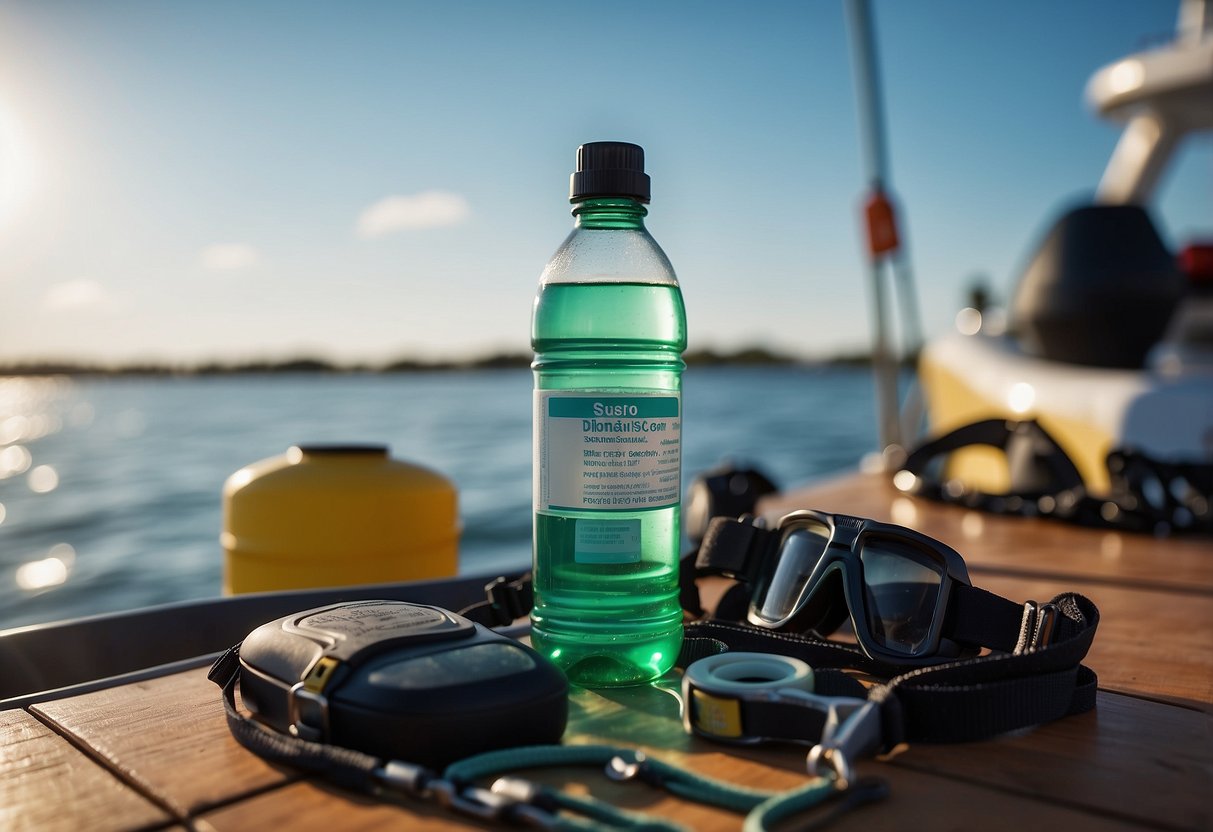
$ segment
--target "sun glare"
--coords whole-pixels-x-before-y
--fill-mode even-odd
[[[28,592],[36,592],[56,587],[66,582],[74,566],[76,555],[74,548],[65,542],[52,546],[46,558],[25,563],[18,567],[15,574],[15,580],[18,587]]]
[[[36,177],[37,160],[26,130],[17,114],[7,102],[0,100],[0,226],[6,225],[23,207],[31,195]]]

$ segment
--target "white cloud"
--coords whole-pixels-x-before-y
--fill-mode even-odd
[[[97,307],[109,304],[112,300],[104,287],[95,280],[85,279],[78,279],[52,286],[47,290],[43,298],[43,304],[46,308],[58,310]]]
[[[256,248],[250,245],[237,243],[222,243],[211,245],[204,249],[201,256],[202,264],[206,269],[216,271],[237,271],[257,265],[260,261],[260,255]]]
[[[434,228],[457,225],[465,221],[471,214],[470,206],[463,196],[455,193],[442,191],[427,191],[412,195],[392,195],[379,200],[362,211],[357,220],[356,232],[358,236],[365,239],[376,238],[401,231]]]

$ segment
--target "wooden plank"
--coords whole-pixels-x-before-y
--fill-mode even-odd
[[[980,827],[991,830],[1017,830],[1054,824],[1065,829],[1207,828],[1210,820],[1207,798],[1210,772],[1209,717],[1203,713],[1104,693],[1096,713],[1071,718],[1031,731],[982,743],[941,746],[919,745],[888,762],[864,761],[858,770],[886,778],[892,787],[889,801],[845,818],[837,829],[891,830]],[[773,790],[791,789],[803,784],[804,747],[734,748],[687,737],[679,726],[677,699],[660,689],[644,688],[603,694],[575,689],[572,698],[572,726],[568,740],[636,747],[637,743],[655,757],[731,783]],[[426,832],[485,827],[408,799],[396,804],[375,801],[310,782],[268,792],[206,814],[203,819],[217,830],[267,828],[290,823],[293,830],[362,829],[417,829]],[[683,801],[638,783],[618,784],[590,769],[568,770],[536,769],[511,774],[604,799],[621,808],[672,818],[694,830],[738,830],[741,816]]]
[[[906,811],[925,812],[944,795],[956,805],[939,816],[948,822],[978,821],[982,807],[996,807],[1001,816],[1033,821],[1064,820],[1079,827],[1109,818],[1180,828],[1199,828],[1206,819],[1212,754],[1207,713],[1103,693],[1098,711],[985,743],[913,748],[890,763],[865,762],[859,770],[889,776],[899,801],[909,800]],[[389,806],[312,784],[279,788],[289,777],[240,748],[229,736],[216,690],[201,669],[38,707],[130,779],[191,818],[222,803],[205,818],[217,828],[258,828],[290,815],[295,824],[414,828],[442,830],[463,822],[426,809]],[[759,788],[786,789],[802,783],[804,748],[732,748],[686,736],[681,728],[678,697],[669,689],[646,687],[599,692],[573,691],[569,742],[601,742],[633,748],[642,737],[644,747],[667,760],[710,776]],[[697,829],[737,828],[736,817],[679,802],[634,786],[609,786],[599,775],[545,773],[543,780],[560,784],[572,779],[613,800],[617,794],[625,806],[672,814]],[[862,814],[867,828],[904,828],[900,816],[876,810]],[[932,785],[927,797],[915,796],[921,785],[903,785],[930,773]]]
[[[908,829],[961,829],[979,826],[985,832],[1023,832],[1025,821],[1044,828],[1117,832],[1150,828],[1118,818],[1096,815],[1049,802],[1036,802],[957,780],[938,777],[905,768],[890,771],[890,798],[848,815],[828,828],[842,832],[897,832]],[[445,832],[497,828],[410,801],[393,804],[361,798],[307,782],[268,792],[204,815],[201,820],[218,832],[289,827],[294,832],[377,832],[381,830],[406,830],[410,832]],[[683,801],[640,784],[621,784],[591,774],[569,788],[628,810],[671,819],[696,832],[738,832],[744,818],[740,815]],[[549,773],[523,772],[519,773],[554,786],[568,786]],[[788,789],[803,783],[805,778],[784,772]]]
[[[781,513],[799,508],[812,508],[851,514],[912,527],[946,543],[959,551],[971,567],[986,567],[1026,574],[1039,573],[1085,579],[1099,579],[1137,586],[1166,587],[1186,592],[1213,595],[1213,537],[1176,535],[1162,540],[1143,534],[1088,529],[1058,521],[992,515],[900,494],[884,476],[853,474],[768,498],[761,503],[761,511]]]
[[[827,828],[833,832],[903,832],[907,830],[968,830],[979,829],[983,832],[1022,832],[1026,829],[1064,829],[1068,832],[1138,830],[1150,827],[1121,818],[1097,815],[1052,801],[1040,802],[981,787],[962,781],[901,768],[891,772],[881,769],[875,772],[889,781],[890,793],[887,799],[844,816]]]
[[[1054,579],[1013,577],[1006,574],[974,574],[975,584],[1016,601],[1032,600],[1045,601],[1062,592],[1073,591],[1089,597],[1100,610],[1100,624],[1086,663],[1098,674],[1101,688],[1156,697],[1190,700],[1208,705],[1213,703],[1213,599],[1198,595],[1132,588],[1113,584],[1089,583],[1068,577]]]
[[[456,830],[500,828],[462,818],[435,806],[419,802],[375,800],[312,782],[301,782],[255,796],[205,814],[200,819],[207,828],[216,832],[254,830],[289,829],[293,832],[334,832],[379,832],[383,830],[406,830],[410,832],[452,832]]]
[[[0,817],[0,828],[11,830],[33,830],[74,832],[81,829],[110,830],[162,828],[174,821],[170,815],[106,771],[33,716],[21,710],[0,711]]]
[[[127,779],[184,817],[297,778],[296,774],[271,766],[237,745],[227,727],[219,689],[206,679],[206,669],[201,668],[160,678],[45,703],[30,708],[84,745]]]
[[[1095,711],[1066,718],[1028,732],[1012,734],[986,742],[962,745],[919,744],[893,760],[894,765],[982,784],[1012,793],[1178,829],[1213,829],[1213,715],[1203,712],[1101,691]]]
[[[940,745],[918,744],[888,763],[869,761],[858,766],[861,773],[889,777],[895,788],[902,769],[911,768],[990,788],[988,798],[1020,821],[1043,817],[1044,807],[1056,804],[1102,817],[1115,816],[1127,821],[1181,828],[1206,828],[1212,819],[1208,796],[1213,788],[1213,716],[1205,712],[1101,692],[1096,710],[988,742]],[[804,748],[767,746],[759,748],[725,746],[686,736],[681,727],[678,701],[670,692],[649,687],[607,692],[576,690],[571,698],[571,728],[566,740],[635,746],[640,737],[644,748],[668,761],[702,774],[759,788],[784,789],[797,785],[804,765]],[[969,810],[981,803],[969,801]]]

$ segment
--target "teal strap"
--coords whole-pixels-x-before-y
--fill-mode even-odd
[[[778,821],[817,805],[836,791],[832,779],[817,778],[801,788],[783,792],[747,788],[695,774],[630,749],[599,745],[544,745],[488,752],[451,764],[443,774],[447,780],[467,782],[495,777],[520,769],[555,767],[588,766],[602,770],[612,764],[620,779],[638,779],[690,801],[715,806],[739,813],[749,813],[744,826],[745,832],[763,832]],[[598,822],[615,828],[672,832],[684,828],[669,821],[623,811],[593,797],[575,796],[558,790],[543,788],[544,797],[582,818],[571,819],[561,818],[563,829],[579,832],[602,829]]]
[[[520,769],[580,766],[589,766],[602,771],[615,756],[635,753],[607,746],[583,745],[562,746],[544,745],[499,750],[484,753],[453,763],[442,774],[447,780],[467,782],[492,778]],[[616,829],[633,830],[637,832],[690,832],[687,828],[673,822],[643,814],[626,811],[588,795],[573,795],[560,790],[540,786],[544,798],[572,814],[559,816],[556,828],[562,832],[605,832]]]
[[[752,789],[697,775],[633,750],[600,745],[546,745],[487,752],[452,764],[444,774],[447,779],[469,781],[496,776],[519,769],[550,767],[589,766],[603,769],[616,758],[637,766],[637,774],[619,779],[638,779],[660,787],[676,795],[692,801],[720,807],[734,812],[743,813],[781,793],[764,790]]]
[[[545,787],[544,792],[554,803],[571,814],[558,816],[557,827],[561,832],[608,832],[621,829],[639,832],[692,832],[688,828],[669,820],[623,810],[589,795],[578,796]]]
[[[781,821],[799,813],[813,808],[834,794],[836,786],[834,779],[816,778],[805,786],[776,795],[756,807],[746,817],[741,832],[766,832]]]
[[[627,762],[633,762],[648,769],[648,774],[642,774],[638,778],[648,781],[653,778],[663,788],[676,795],[692,801],[720,807],[738,813],[745,813],[780,793],[766,790],[753,789],[698,775],[653,758],[649,758],[629,750],[615,754],[626,759],[626,755],[633,758]]]
[[[618,751],[608,746],[586,745],[539,745],[491,751],[469,757],[451,764],[444,772],[444,778],[452,780],[473,781],[497,776],[520,769],[562,766],[604,766]]]

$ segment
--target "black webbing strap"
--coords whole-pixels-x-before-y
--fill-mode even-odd
[[[896,674],[896,669],[869,657],[856,645],[825,641],[812,635],[772,631],[737,622],[713,619],[689,623],[684,628],[684,647],[677,663],[677,667],[685,667],[698,658],[728,651],[770,653],[800,659],[814,668],[849,668],[887,678]],[[704,647],[714,643],[715,649]]]
[[[518,577],[499,577],[485,585],[486,599],[470,605],[458,611],[459,615],[487,627],[498,627],[505,626],[530,613],[534,603],[532,574],[528,572]]]
[[[703,573],[719,574],[749,581],[752,573],[770,549],[777,545],[780,538],[780,532],[762,528],[751,522],[744,522],[744,517],[742,522],[714,522],[709,525],[696,555],[696,567]]]
[[[727,651],[772,653],[801,659],[814,668],[819,695],[863,697],[854,679],[835,669],[844,668],[890,681],[871,690],[869,698],[881,702],[885,745],[890,748],[903,741],[952,742],[982,739],[1094,708],[1097,683],[1096,674],[1080,664],[1091,646],[1098,622],[1098,610],[1088,599],[1072,593],[1052,600],[1059,614],[1047,644],[1043,644],[1025,607],[973,586],[955,584],[944,626],[945,636],[961,643],[988,647],[997,652],[903,673],[897,666],[869,657],[856,645],[828,641],[806,634],[777,632],[719,618],[688,623],[677,667],[685,668],[697,659]],[[500,578],[485,587],[489,599],[462,610],[461,614],[494,627],[524,616],[534,598],[529,574],[515,579]],[[746,540],[705,548],[722,551],[743,549],[749,553],[769,544],[774,534],[747,524],[713,524],[714,529],[743,530]],[[813,731],[817,725],[799,725],[805,718],[774,709],[767,713],[761,707],[747,715],[747,724]],[[696,573],[689,556],[682,560],[681,587],[683,598],[693,589]],[[732,565],[741,571],[747,568],[744,557]]]
[[[946,743],[982,740],[1007,732],[1052,721],[1068,715],[1089,710],[1095,705],[1096,675],[1085,666],[1080,665],[1059,671],[1008,679],[995,683],[931,683],[925,680],[901,684],[895,690],[895,696],[881,699],[882,705],[894,703],[900,714],[891,719],[888,706],[881,709],[884,722],[884,742],[889,749],[901,742],[925,742]],[[873,699],[882,696],[879,690],[872,693]]]
[[[943,637],[967,646],[980,646],[1009,653],[1017,647],[1017,637],[1024,613],[1024,606],[978,587],[953,582],[947,611],[942,630]]]
[[[236,645],[223,654],[208,671],[208,679],[221,687],[227,722],[233,737],[244,747],[261,757],[270,761],[321,774],[338,785],[352,790],[373,793],[378,790],[379,781],[375,773],[385,762],[370,755],[342,747],[309,741],[296,737],[282,734],[242,715],[235,706],[234,693],[240,670],[239,651],[240,645]]]
[[[776,701],[740,701],[740,713],[741,723],[749,735],[784,741],[817,741],[822,735],[828,715],[825,711],[808,708],[794,702]],[[868,696],[864,686],[856,679],[839,670],[826,668],[813,670],[813,692],[818,696],[862,698]]]
[[[777,701],[751,701],[743,700],[739,703],[740,723],[744,728],[746,736],[786,742],[799,741],[813,743],[822,737],[828,717],[828,711],[809,708],[795,702]]]
[[[680,558],[679,571],[679,599],[680,605],[685,612],[696,618],[702,617],[705,613],[701,603],[699,590],[696,580],[698,573],[695,564],[696,552],[694,550]]]
[[[1094,672],[1081,664],[1093,642],[1099,619],[1098,609],[1088,598],[1071,593],[1058,596],[1050,602],[1061,613],[1048,644],[1012,654],[993,654],[917,670],[899,676],[871,693],[870,698],[883,703],[887,744],[904,741],[955,742],[981,739],[1094,708],[1098,681]],[[1025,616],[1023,628],[1032,627],[1030,618]],[[1032,640],[1023,632],[1021,642]]]
[[[1098,610],[1086,597],[1067,593],[1052,600],[1060,614],[1049,643],[1017,653],[994,653],[924,668],[898,675],[867,693],[870,700],[881,703],[884,748],[891,748],[902,742],[957,742],[978,740],[1089,710],[1095,706],[1097,676],[1081,663],[1091,646],[1099,620]],[[858,648],[796,634],[775,632],[733,623],[713,621],[687,625],[688,647],[682,658],[697,658],[706,653],[706,644],[715,643],[714,653],[727,650],[771,653],[798,658],[813,666],[818,678],[828,678],[822,666],[854,669],[888,678],[890,667],[865,656]],[[751,707],[746,725],[773,724],[790,716],[771,707],[769,717],[756,714],[765,708],[760,702]],[[1032,626],[1031,616],[1023,616],[1022,621],[999,639],[1031,645],[1035,636],[1021,632]],[[817,689],[821,695],[856,695],[836,689]],[[805,736],[783,734],[790,739],[812,739]]]

